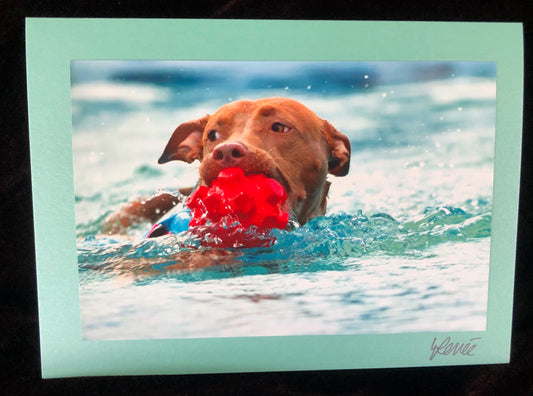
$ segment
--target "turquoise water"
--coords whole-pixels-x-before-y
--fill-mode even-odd
[[[489,269],[496,86],[494,65],[487,63],[232,63],[76,62],[72,63],[73,137],[82,334],[87,339],[124,339],[321,334],[356,334],[431,331],[472,331],[485,329]],[[197,239],[185,234],[146,240],[141,239],[151,224],[140,224],[129,230],[127,236],[101,235],[101,220],[129,199],[196,183],[198,164],[172,163],[160,166],[156,161],[177,124],[210,113],[229,101],[269,96],[287,96],[302,102],[349,137],[352,144],[351,168],[348,177],[332,178],[327,214],[289,232],[274,230],[276,241],[272,248],[234,249],[227,263],[200,269],[174,269],[187,266],[179,256],[188,251],[207,253]]]

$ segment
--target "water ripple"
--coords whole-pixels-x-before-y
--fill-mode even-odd
[[[304,226],[296,228],[292,231],[275,230],[271,233],[276,239],[274,246],[258,248],[224,249],[231,258],[214,267],[204,270],[204,274],[214,271],[216,277],[230,268],[232,275],[259,275],[263,274],[347,270],[360,263],[357,259],[377,254],[381,255],[425,258],[429,247],[448,242],[457,242],[489,237],[491,232],[491,212],[474,215],[462,209],[449,206],[427,207],[422,214],[413,219],[401,222],[384,213],[365,215],[360,211],[355,215],[340,213],[313,219]],[[108,238],[86,237],[78,242],[78,262],[81,269],[160,271],[176,267],[180,260],[184,261],[201,252],[209,254],[209,248],[200,246],[198,239],[188,233],[136,241]],[[181,267],[187,271],[192,268]]]

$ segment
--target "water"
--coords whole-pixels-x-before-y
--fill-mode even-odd
[[[73,62],[73,138],[82,333],[86,339],[126,339],[323,334],[355,334],[433,331],[484,331],[486,322],[489,264],[496,87],[494,65],[489,63],[250,63]],[[220,258],[221,264],[193,270],[187,264],[203,255],[223,253],[200,247],[198,240],[186,234],[146,240],[141,239],[150,224],[136,225],[127,236],[102,236],[101,219],[129,200],[161,190],[196,184],[198,164],[172,163],[160,166],[155,163],[176,125],[211,112],[231,100],[284,95],[302,102],[349,137],[352,144],[351,168],[348,177],[332,178],[327,214],[291,231],[274,230],[275,244],[270,248],[236,249]]]

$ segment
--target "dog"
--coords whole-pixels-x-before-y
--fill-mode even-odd
[[[175,160],[190,163],[200,161],[199,173],[200,185],[209,186],[223,168],[240,167],[246,175],[260,173],[276,180],[285,188],[288,198],[284,208],[292,219],[303,225],[311,219],[325,214],[330,183],[327,179],[328,174],[343,176],[349,174],[351,147],[349,139],[330,124],[298,101],[287,98],[274,97],[255,100],[242,100],[226,104],[213,114],[180,124],[173,132],[157,163],[162,164]],[[104,232],[112,233],[139,220],[155,221],[179,202],[179,198],[165,192],[145,200],[132,202],[104,220]],[[182,189],[180,193],[189,194],[192,189]]]

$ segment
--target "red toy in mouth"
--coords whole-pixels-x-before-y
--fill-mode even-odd
[[[190,228],[208,226],[217,228],[212,234],[214,241],[208,245],[223,247],[242,247],[268,246],[273,243],[273,238],[256,238],[257,235],[265,237],[267,232],[275,228],[284,229],[287,225],[290,214],[281,208],[286,206],[287,192],[277,181],[262,174],[245,175],[241,168],[232,167],[221,170],[217,178],[212,182],[210,187],[201,186],[195,190],[186,203],[191,210]],[[258,232],[255,237],[249,230],[255,226]]]

